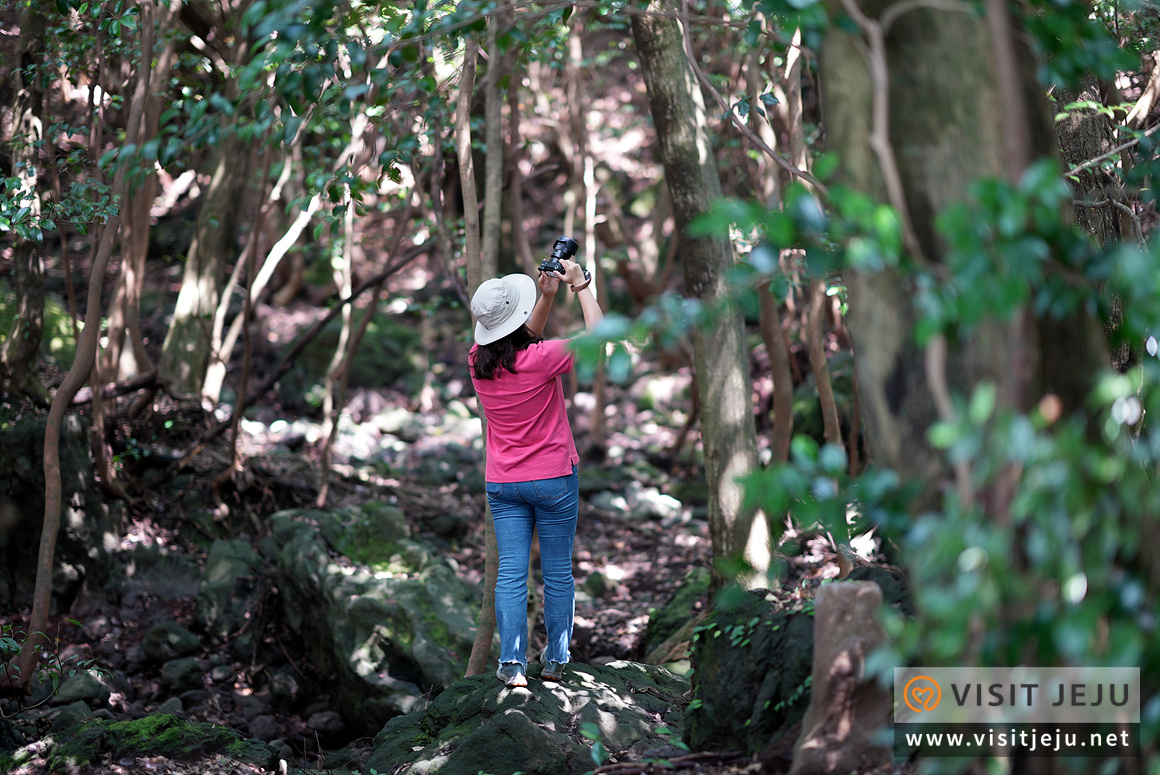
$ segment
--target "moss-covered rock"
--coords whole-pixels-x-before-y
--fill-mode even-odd
[[[474,640],[479,595],[476,589],[459,579],[451,565],[425,544],[412,538],[400,511],[384,504],[373,503],[334,511],[291,510],[270,517],[279,577],[278,587],[288,624],[300,637],[309,657],[324,675],[333,676],[332,690],[346,722],[356,730],[372,735],[390,718],[422,708],[427,694],[453,684],[461,676]]]
[[[778,612],[762,590],[724,596],[695,634],[693,646],[693,699],[685,718],[685,741],[695,750],[740,749],[754,754],[775,740],[804,715],[810,699],[809,683],[812,667],[814,621],[812,614]]]
[[[187,721],[168,714],[149,716],[135,720],[114,722],[98,718],[89,719],[78,725],[68,737],[57,741],[48,757],[50,772],[98,762],[106,756],[116,759],[135,756],[160,756],[177,760],[191,760],[207,755],[218,754],[262,767],[271,767],[275,758],[275,751],[265,743],[241,738],[229,728],[212,724]]]
[[[266,574],[261,558],[247,540],[216,540],[209,549],[203,573],[203,579],[198,591],[196,617],[212,638],[220,642],[240,632],[245,636],[235,646],[244,653],[252,652],[252,632],[244,632],[250,623],[251,612],[255,609],[264,588],[263,579]]]
[[[598,730],[604,749],[622,759],[639,758],[646,750],[662,748],[680,735],[688,681],[659,667],[616,661],[602,667],[571,663],[560,683],[543,683],[538,677],[539,666],[531,665],[528,689],[507,689],[491,673],[460,680],[438,696],[425,710],[391,720],[374,739],[374,751],[366,766],[373,771],[416,775],[438,771],[442,775],[476,775],[480,772],[507,773],[519,771],[527,775],[579,775],[592,769],[591,742],[582,731]]]
[[[643,657],[648,655],[685,625],[691,619],[698,615],[697,603],[705,600],[708,594],[711,578],[710,569],[703,567],[694,567],[688,571],[674,595],[662,608],[650,611],[649,621],[641,641],[638,653]]]

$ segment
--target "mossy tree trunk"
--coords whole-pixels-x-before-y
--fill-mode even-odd
[[[665,3],[653,0],[644,13],[632,15],[632,30],[647,85],[650,106],[673,205],[687,292],[717,312],[713,326],[696,328],[693,338],[696,375],[701,401],[705,468],[709,491],[709,521],[715,563],[714,578],[716,586],[732,578],[730,564],[744,557],[755,580],[767,571],[769,564],[769,533],[764,518],[745,508],[742,488],[737,479],[757,469],[756,432],[750,394],[751,389],[741,312],[727,302],[730,295],[726,274],[735,262],[730,242],[724,237],[692,237],[687,230],[691,221],[708,211],[712,202],[721,196],[720,182],[706,123],[704,100],[686,53],[683,31]]]
[[[900,208],[913,237],[910,246],[914,258],[936,266],[947,250],[935,227],[935,219],[946,207],[966,199],[971,182],[981,177],[1015,177],[1031,160],[1056,152],[1051,118],[1026,52],[1016,47],[1017,36],[996,33],[1008,20],[995,25],[995,2],[988,5],[989,18],[966,12],[967,6],[913,7],[901,13],[886,0],[826,0],[831,14],[861,15],[861,33],[834,24],[827,33],[820,57],[823,107],[828,149],[841,155],[843,183]],[[1088,381],[1108,359],[1092,337],[1099,326],[1082,316],[1051,325],[1038,325],[1025,311],[1009,321],[986,320],[969,339],[949,347],[918,348],[912,335],[917,318],[913,283],[903,271],[888,269],[876,273],[847,272],[857,377],[871,453],[878,464],[903,471],[926,487],[918,508],[936,505],[948,474],[943,457],[928,446],[927,428],[949,409],[948,390],[967,395],[983,380],[996,385],[1001,407],[1025,409],[1047,390],[1061,394],[1068,409],[1077,408]],[[1044,358],[1044,341],[1070,348],[1051,359]],[[882,32],[880,48],[875,49],[873,31]],[[1072,332],[1060,339],[1060,328]]]

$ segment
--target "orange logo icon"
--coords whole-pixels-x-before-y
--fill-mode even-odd
[[[913,678],[908,681],[903,691],[903,699],[905,703],[913,712],[920,713],[927,711],[933,711],[941,701],[941,688],[937,681],[925,675],[920,675]]]

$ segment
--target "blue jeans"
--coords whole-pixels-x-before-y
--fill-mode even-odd
[[[561,477],[513,483],[486,483],[486,489],[497,540],[499,558],[495,597],[495,611],[500,640],[500,664],[517,662],[526,667],[528,642],[527,611],[527,584],[531,543],[534,529],[538,532],[544,591],[544,616],[548,640],[546,660],[568,663],[574,616],[574,582],[572,570],[572,551],[578,517],[579,497],[577,468],[573,466],[572,474]]]

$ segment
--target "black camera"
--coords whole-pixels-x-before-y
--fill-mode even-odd
[[[539,268],[539,272],[553,272],[557,274],[563,274],[564,270],[560,262],[563,259],[570,259],[577,254],[579,245],[573,238],[562,236],[555,241],[550,256],[542,262]]]

